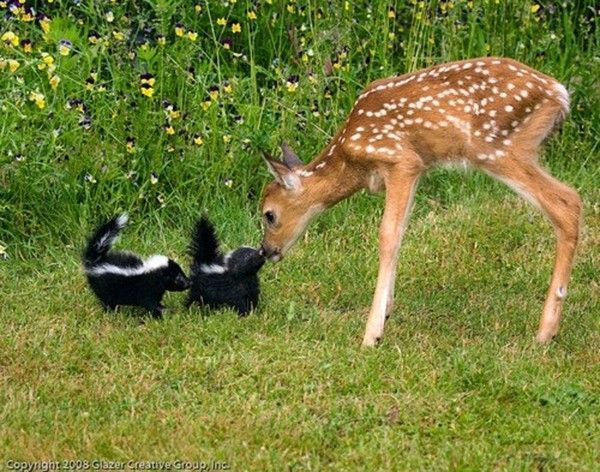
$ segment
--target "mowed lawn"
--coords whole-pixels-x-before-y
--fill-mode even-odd
[[[283,262],[266,266],[261,273],[264,292],[259,310],[243,320],[231,313],[182,308],[183,295],[171,293],[166,300],[170,310],[163,320],[141,319],[135,309],[106,315],[87,291],[79,266],[80,240],[49,252],[39,260],[2,262],[0,268],[2,336],[0,343],[0,457],[5,459],[222,460],[236,470],[597,470],[599,461],[599,252],[600,211],[597,192],[590,185],[584,193],[585,220],[560,334],[553,344],[543,348],[533,341],[553,261],[553,233],[539,213],[499,186],[486,182],[473,191],[459,183],[475,178],[442,172],[434,178],[457,182],[456,195],[446,198],[433,191],[440,186],[424,179],[400,257],[395,310],[379,347],[361,350],[360,342],[375,281],[377,224],[382,210],[382,197],[358,195],[321,217]],[[165,228],[138,221],[134,220],[119,246],[146,253],[163,252],[184,261],[187,227]],[[228,245],[259,242],[258,214],[247,214],[246,232],[223,235]]]

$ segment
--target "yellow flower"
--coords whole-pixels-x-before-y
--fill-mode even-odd
[[[211,106],[212,102],[210,98],[207,99],[209,100],[205,99],[201,104],[201,105],[204,111],[207,111],[210,106]]]
[[[223,89],[224,92],[227,93],[232,93],[233,89],[232,84],[228,82],[229,83],[224,84]]]
[[[185,33],[185,29],[183,25],[178,23],[178,24],[175,25],[175,32],[176,36],[181,37],[183,37]]]
[[[7,31],[0,37],[1,41],[11,45],[16,47],[19,43],[19,38],[16,34],[11,31]]]
[[[126,147],[126,151],[131,154],[136,152],[135,143],[135,141],[131,138],[127,140]]]
[[[20,67],[20,63],[18,61],[11,59],[9,59],[8,62],[9,68],[12,73],[16,72],[16,70]]]
[[[535,14],[536,13],[539,11],[540,7],[540,5],[538,4],[532,4],[530,8],[531,13]]]
[[[221,26],[225,26],[227,24],[227,20],[223,17],[221,17],[217,19],[217,25]]]
[[[32,44],[30,40],[25,40],[21,42],[21,43],[23,50],[24,53],[28,54],[32,53]]]
[[[58,50],[60,55],[64,56],[68,56],[70,53],[71,49],[69,45],[65,43],[61,42],[59,45]]]
[[[222,138],[224,143],[227,144],[231,141],[231,135],[223,135]]]
[[[40,20],[40,26],[45,34],[48,34],[50,30],[50,19],[46,18]]]
[[[163,46],[166,44],[166,37],[163,35],[159,35],[157,41],[158,45]]]
[[[148,84],[142,84],[140,90],[143,95],[148,97],[152,97],[154,93],[154,88]]]
[[[200,146],[203,144],[203,140],[201,136],[199,135],[195,135],[193,139],[194,144]]]
[[[114,15],[112,11],[108,11],[105,16],[107,22],[112,23],[114,20]]]
[[[198,4],[196,4],[194,8],[196,12],[197,13],[201,13],[202,11],[202,5]]]
[[[50,84],[52,89],[56,90],[61,80],[57,75],[55,75],[51,77],[49,81]]]
[[[249,10],[247,13],[247,18],[252,21],[257,19],[257,16],[255,11],[253,10]]]
[[[231,31],[234,33],[240,33],[241,31],[241,24],[239,23],[234,23],[231,28]]]
[[[29,11],[24,11],[20,18],[23,22],[30,22],[34,21],[35,17],[32,13],[32,12],[31,8]]]
[[[289,82],[286,85],[287,90],[289,93],[293,93],[297,90],[298,86],[298,84],[297,82],[293,83]]]
[[[124,34],[121,32],[117,30],[113,30],[112,33],[113,37],[118,41],[123,41],[124,39]]]
[[[395,18],[396,18],[396,13],[394,9],[390,8],[388,11],[388,18],[392,19]]]
[[[196,41],[198,37],[198,32],[188,31],[187,35],[188,39],[194,42]]]
[[[219,93],[219,91],[215,89],[209,91],[210,98],[213,100],[217,100]]]
[[[165,130],[167,134],[167,135],[171,135],[175,134],[175,129],[170,125],[166,126],[165,125]]]
[[[168,118],[171,119],[179,119],[181,116],[181,111],[179,110],[174,109],[170,109],[166,112],[168,113]]]
[[[30,91],[29,97],[28,97],[30,101],[35,102],[36,106],[40,109],[44,109],[46,105],[45,99],[44,95],[36,91],[32,91],[31,93]]]
[[[290,13],[294,13],[295,9],[294,5],[292,4],[288,4],[287,7],[287,11]]]
[[[152,172],[150,177],[150,181],[152,185],[156,185],[158,182],[158,175],[157,177],[156,173]]]
[[[42,62],[37,65],[39,66],[37,66],[39,70],[44,70],[47,66],[52,66],[54,62],[54,58],[50,55],[48,53],[42,52],[41,54],[42,58]]]

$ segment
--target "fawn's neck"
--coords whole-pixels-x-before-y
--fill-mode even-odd
[[[312,205],[320,205],[324,208],[328,208],[355,193],[359,190],[368,186],[369,169],[347,160],[341,150],[334,149],[331,153],[331,143],[320,155],[300,171],[307,194],[308,199]]]

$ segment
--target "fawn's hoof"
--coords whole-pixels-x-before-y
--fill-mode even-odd
[[[375,335],[365,334],[364,339],[363,337],[362,347],[372,347],[376,346],[379,342],[381,338],[381,335]]]
[[[541,330],[537,333],[536,337],[536,341],[540,344],[547,344],[551,342],[556,334],[556,332],[552,330]]]

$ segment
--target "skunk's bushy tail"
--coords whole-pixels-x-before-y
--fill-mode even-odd
[[[205,217],[203,215],[196,223],[192,235],[191,241],[188,252],[192,258],[192,265],[209,264],[217,261],[220,257],[219,246],[214,227],[210,221]]]
[[[89,267],[94,265],[101,261],[110,249],[117,238],[121,230],[126,224],[128,220],[127,212],[116,216],[96,229],[88,241],[84,254],[84,265]]]

